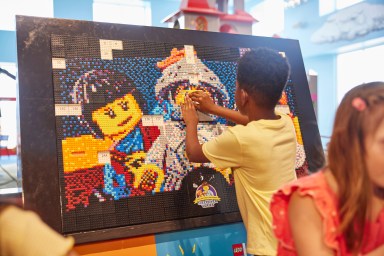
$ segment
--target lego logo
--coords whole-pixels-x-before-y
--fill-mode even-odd
[[[234,253],[238,253],[243,251],[243,249],[241,248],[234,248]]]

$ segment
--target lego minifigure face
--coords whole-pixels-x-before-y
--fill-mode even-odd
[[[124,96],[124,97],[116,99],[114,102],[110,103],[103,107],[98,109],[92,113],[92,118],[94,122],[98,125],[105,136],[112,138],[119,137],[126,134],[130,133],[142,118],[142,112],[137,102],[131,93]]]

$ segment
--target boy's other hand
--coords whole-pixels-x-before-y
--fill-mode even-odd
[[[198,122],[198,116],[196,111],[195,106],[191,99],[187,94],[185,97],[185,100],[183,104],[181,104],[181,107],[183,118],[187,126],[192,125],[193,125],[197,126]]]
[[[190,93],[189,96],[193,102],[197,103],[199,104],[194,104],[196,108],[198,110],[203,112],[212,114],[213,110],[216,106],[216,105],[210,96],[210,94],[206,92],[200,91],[197,91]]]

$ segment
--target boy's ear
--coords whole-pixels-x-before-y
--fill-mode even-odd
[[[241,94],[240,94],[242,105],[244,106],[248,103],[249,97],[248,93],[243,89],[240,89],[241,91],[240,90]]]

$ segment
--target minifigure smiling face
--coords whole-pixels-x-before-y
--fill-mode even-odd
[[[95,123],[99,126],[104,136],[108,137],[115,141],[119,140],[132,131],[142,118],[142,112],[137,102],[131,93],[126,95],[96,110],[92,114],[92,118]]]

